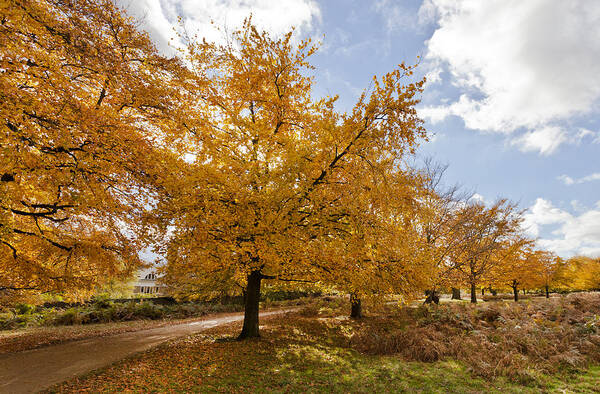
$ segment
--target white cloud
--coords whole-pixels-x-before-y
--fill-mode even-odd
[[[175,19],[169,20],[168,15],[172,10],[168,7],[170,3],[157,0],[117,0],[117,4],[126,10],[127,14],[134,17],[142,22],[141,27],[147,31],[158,49],[164,52],[170,52],[169,42],[175,37],[174,28],[176,24],[176,15]]]
[[[523,226],[529,234],[535,237],[539,236],[540,230],[540,226],[566,222],[572,218],[570,214],[552,206],[551,202],[538,197],[535,203],[524,216],[525,220]]]
[[[374,8],[383,18],[385,22],[387,31],[391,33],[401,30],[416,30],[423,24],[422,22],[428,18],[427,12],[425,11],[416,13],[401,2],[393,0],[379,0],[374,3]]]
[[[478,193],[474,193],[470,198],[469,200],[472,200],[476,202],[485,203],[485,201],[484,197],[480,194]]]
[[[600,172],[596,172],[586,176],[576,179],[566,175],[560,175],[560,176],[556,178],[562,181],[563,181],[565,185],[569,185],[578,184],[595,181],[600,180]]]
[[[600,132],[594,131],[584,128],[580,128],[579,131],[575,137],[574,142],[578,144],[582,142],[585,138],[589,142],[593,144],[600,144]]]
[[[418,11],[418,20],[419,24],[424,25],[434,23],[437,17],[437,7],[432,1],[428,0],[424,0],[421,6]]]
[[[582,247],[579,254],[587,256],[598,257],[600,257],[600,247]]]
[[[587,176],[581,177],[583,178],[578,179],[576,183],[583,183],[598,180],[600,180],[600,173],[594,173]]]
[[[438,26],[427,45],[427,59],[436,64],[444,64],[451,77],[451,81],[461,92],[459,99],[447,105],[429,106],[420,112],[433,122],[442,120],[449,115],[461,116],[467,128],[508,133],[523,128],[534,134],[525,134],[528,150],[536,150],[544,154],[552,153],[557,146],[574,138],[565,136],[557,143],[549,144],[537,140],[540,130],[545,130],[575,115],[588,114],[596,110],[600,93],[600,27],[600,2],[581,0],[485,0],[425,0],[420,14],[436,19]]]
[[[572,178],[566,175],[561,175],[557,177],[557,179],[563,181],[564,184],[567,185],[571,185],[575,183],[575,180]]]
[[[600,173],[592,173],[592,174],[585,176],[577,180],[576,183],[583,183],[598,180],[600,180]]]
[[[586,137],[589,136],[595,137],[596,133],[590,130],[583,128],[581,128],[579,132],[577,134],[577,139],[580,141]]]
[[[554,237],[542,236],[537,242],[539,246],[553,251],[564,256],[579,254],[596,256],[600,250],[600,209],[593,209],[585,211],[578,216],[556,207],[548,200],[538,198],[534,204],[524,216],[525,220],[523,224],[524,229],[532,236],[536,237],[540,236],[545,226],[559,226],[549,234],[543,233]]]
[[[142,20],[142,27],[149,32],[157,47],[163,51],[169,51],[169,41],[174,38],[173,45],[178,46],[182,45],[175,37],[173,28],[178,26],[177,18],[181,17],[189,34],[212,41],[220,41],[224,38],[215,27],[234,29],[240,26],[244,19],[252,14],[253,21],[258,27],[276,35],[288,32],[292,26],[301,32],[305,33],[313,29],[321,17],[320,8],[314,0],[160,0],[117,0],[130,14]]]
[[[517,146],[521,151],[525,152],[536,151],[543,155],[548,155],[553,153],[564,142],[568,140],[567,134],[560,127],[548,126],[535,131],[531,131],[511,140],[511,145]]]

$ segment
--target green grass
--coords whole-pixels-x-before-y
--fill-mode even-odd
[[[371,392],[480,393],[515,393],[568,392],[593,393],[600,381],[600,367],[595,367],[576,375],[540,376],[533,386],[520,385],[505,378],[486,380],[471,374],[466,365],[453,361],[440,361],[432,363],[408,362],[396,356],[377,356],[361,354],[348,347],[348,339],[338,328],[343,319],[306,317],[288,314],[285,318],[278,317],[263,321],[262,339],[239,342],[232,340],[240,328],[239,324],[214,329],[210,332],[169,343],[143,354],[130,358],[103,370],[53,388],[52,392],[311,392],[319,393]]]
[[[546,377],[547,381],[547,387],[556,392],[594,393],[600,393],[600,366],[593,366],[583,373],[571,375],[567,378],[554,377],[550,376]]]

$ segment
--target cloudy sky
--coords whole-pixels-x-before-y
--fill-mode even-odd
[[[348,109],[373,75],[389,71],[400,62],[414,63],[421,56],[420,73],[429,78],[419,110],[434,138],[422,147],[419,153],[448,164],[448,183],[459,183],[490,202],[501,196],[517,202],[526,210],[527,231],[538,239],[538,244],[565,257],[576,254],[600,255],[600,2],[585,0],[374,0],[119,0],[129,13],[143,20],[143,25],[162,51],[171,52],[169,45],[178,45],[177,39],[171,40],[178,16],[182,17],[188,30],[210,40],[220,40],[220,35],[210,26],[210,21],[233,28],[251,13],[258,26],[279,35],[294,25],[301,36],[322,39],[322,49],[315,57],[317,87],[315,95],[340,94],[340,109]]]

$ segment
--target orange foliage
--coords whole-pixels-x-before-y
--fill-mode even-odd
[[[405,156],[412,153],[425,132],[415,109],[424,81],[409,82],[413,67],[402,64],[394,71],[373,80],[371,89],[362,94],[351,112],[341,113],[335,109],[336,97],[312,98],[309,57],[318,49],[308,40],[294,46],[291,33],[276,39],[256,30],[249,20],[241,29],[234,32],[228,45],[190,42],[188,50],[194,76],[187,103],[189,110],[185,126],[175,141],[180,147],[176,175],[163,183],[167,197],[159,202],[158,209],[164,220],[160,239],[171,238],[160,250],[168,256],[167,277],[168,284],[182,292],[226,290],[264,279],[334,283],[344,286],[365,288],[363,281],[381,283],[382,277],[397,291],[412,291],[413,281],[401,279],[425,277],[427,270],[417,269],[415,259],[405,259],[408,248],[414,247],[409,217],[415,186],[402,169]]]
[[[169,108],[176,101],[169,83],[181,69],[179,63],[159,56],[147,36],[138,32],[133,24],[109,1],[14,0],[2,2],[0,6],[0,131],[0,289],[30,289],[38,291],[69,291],[79,295],[110,277],[129,275],[140,264],[131,232],[137,214],[147,202],[147,194],[142,193],[142,181],[152,173],[154,153],[159,131],[171,127]]]

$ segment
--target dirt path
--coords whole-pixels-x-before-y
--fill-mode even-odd
[[[196,333],[212,327],[243,320],[243,313],[219,317],[214,316],[188,323],[126,333],[104,337],[92,338],[59,344],[17,353],[0,355],[0,393],[28,393],[37,392],[73,377],[108,365],[135,353],[141,352],[168,340]],[[261,312],[261,317],[292,311],[296,309]]]

